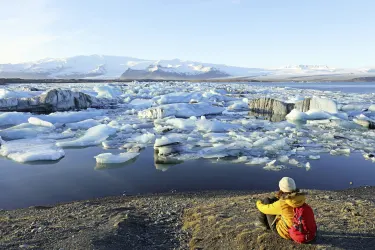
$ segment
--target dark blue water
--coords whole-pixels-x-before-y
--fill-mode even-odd
[[[267,86],[282,87],[286,87],[302,89],[313,89],[325,91],[340,91],[346,93],[375,93],[375,82],[325,82],[303,83],[297,83],[289,82],[283,83],[278,82],[274,83],[246,83],[255,86]]]
[[[162,171],[155,168],[152,148],[143,151],[134,163],[97,166],[93,157],[105,151],[98,147],[79,149],[67,149],[65,158],[52,164],[21,164],[0,158],[0,208],[8,209],[76,200],[116,195],[124,195],[169,192],[173,190],[180,191],[225,190],[276,190],[279,179],[285,176],[293,177],[301,188],[326,189],[332,190],[352,187],[348,183],[353,182],[352,186],[375,185],[375,164],[369,161],[364,160],[361,154],[352,154],[351,157],[323,155],[321,159],[316,161],[311,161],[312,166],[309,172],[304,168],[293,167],[279,172],[267,171],[260,166],[253,166],[242,164],[234,164],[223,161],[213,163],[208,160],[198,160],[186,162],[172,166],[161,165]],[[118,149],[110,152],[118,153]]]

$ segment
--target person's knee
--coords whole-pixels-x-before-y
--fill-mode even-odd
[[[272,204],[273,203],[271,199],[270,198],[267,198],[263,199],[262,203],[265,204]]]

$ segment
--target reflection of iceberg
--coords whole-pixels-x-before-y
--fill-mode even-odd
[[[280,122],[286,120],[285,117],[285,115],[269,113],[262,113],[250,111],[248,114],[249,116],[253,116],[257,119],[262,119],[267,120],[273,122]]]
[[[125,162],[121,163],[96,163],[95,170],[103,170],[108,169],[121,168],[132,164],[136,162],[137,158],[138,157],[134,158],[133,158]]]
[[[169,168],[169,167],[183,163],[183,161],[171,158],[164,156],[158,155],[158,151],[156,149],[154,152],[154,164],[156,169],[163,171],[163,172],[168,170]]]

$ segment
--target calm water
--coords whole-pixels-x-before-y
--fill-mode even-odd
[[[104,152],[118,153],[120,150],[104,150],[98,147],[76,149],[65,149],[66,157],[57,162],[39,162],[31,164],[20,164],[0,157],[0,208],[7,209],[46,204],[114,195],[156,193],[173,191],[230,190],[276,190],[279,179],[284,176],[290,176],[296,179],[298,185],[302,188],[327,189],[341,189],[350,187],[349,183],[353,182],[352,186],[375,185],[375,163],[365,160],[361,154],[355,153],[349,157],[341,156],[322,155],[322,159],[315,161],[310,161],[312,166],[310,172],[303,168],[292,167],[286,170],[278,172],[266,171],[260,166],[251,166],[243,164],[234,164],[223,161],[217,162],[206,160],[189,161],[173,166],[159,165],[155,167],[153,155],[153,149],[146,149],[133,163],[101,166],[97,166],[93,157]],[[260,83],[255,85],[270,86],[280,86],[349,92],[366,93],[375,93],[375,83],[271,83]]]
[[[75,200],[113,195],[168,192],[173,190],[182,191],[221,190],[276,190],[278,181],[282,176],[290,176],[294,178],[301,188],[328,189],[341,189],[350,187],[349,182],[354,182],[353,186],[370,185],[375,185],[375,164],[363,159],[362,154],[352,154],[351,157],[323,155],[321,159],[316,161],[311,161],[312,168],[308,171],[303,168],[292,167],[284,171],[276,172],[263,170],[261,166],[253,166],[223,162],[212,162],[208,160],[189,161],[173,166],[165,166],[161,169],[156,169],[154,162],[152,148],[145,149],[133,164],[117,164],[97,167],[94,156],[104,151],[100,146],[80,149],[67,149],[65,158],[53,164],[21,164],[0,158],[0,208],[7,209]],[[119,150],[107,150],[111,152],[117,153]]]

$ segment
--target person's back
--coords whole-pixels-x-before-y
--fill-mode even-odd
[[[292,227],[295,227],[296,222],[295,213],[295,209],[304,206],[306,199],[305,194],[299,191],[296,187],[294,180],[288,177],[284,177],[279,184],[280,190],[275,198],[267,199],[263,201],[257,201],[257,207],[261,213],[260,218],[261,223],[272,230],[276,230],[281,237],[285,239],[291,239],[290,232],[289,232]]]

